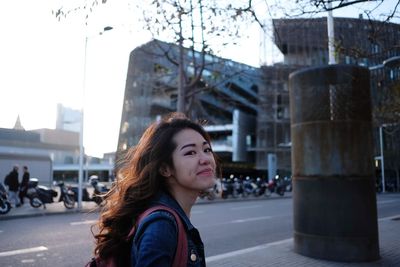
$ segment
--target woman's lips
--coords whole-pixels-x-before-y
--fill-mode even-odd
[[[212,173],[214,173],[212,169],[207,169],[203,170],[197,173],[197,175],[206,176],[210,176],[214,174]]]

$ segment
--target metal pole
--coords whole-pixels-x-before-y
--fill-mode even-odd
[[[382,189],[382,193],[385,193],[385,178],[384,165],[384,161],[383,144],[383,125],[379,127],[380,146],[380,150],[381,168],[381,173]]]
[[[328,46],[329,62],[330,66],[332,64],[336,64],[335,55],[334,56],[335,51],[334,44],[334,27],[333,14],[332,10],[330,10],[328,11],[327,22],[328,42]],[[330,1],[328,1],[328,8],[331,9],[332,7],[332,5]]]
[[[79,159],[79,163],[78,186],[78,208],[79,212],[82,208],[83,184],[83,172],[84,168],[83,164],[84,152],[83,140],[84,124],[84,116],[85,94],[86,86],[87,58],[87,54],[88,36],[87,29],[85,29],[85,36],[84,59],[83,77],[82,86],[82,96],[81,119],[80,127],[79,144],[79,150],[80,154]],[[103,32],[108,31],[113,29],[113,27],[109,26],[105,27],[104,26]]]
[[[88,180],[89,164],[91,158],[92,157],[88,156],[86,158],[85,167],[84,180],[82,181],[87,182]]]
[[[86,77],[86,72],[87,50],[87,46],[88,38],[86,35],[85,38],[84,60],[83,82],[82,95],[81,119],[80,127],[79,146],[80,153],[79,160],[79,166],[78,187],[78,210],[82,210],[82,191],[83,185],[82,187],[83,179],[83,161],[84,153],[83,142],[84,120],[84,101],[85,97]]]

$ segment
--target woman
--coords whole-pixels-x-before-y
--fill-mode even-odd
[[[166,266],[172,266],[177,245],[177,237],[178,231],[176,219],[168,211],[155,211],[142,220],[137,226],[133,241],[126,241],[127,236],[140,214],[150,207],[161,204],[172,208],[179,216],[185,228],[188,241],[187,266],[205,266],[205,260],[203,244],[198,231],[190,222],[190,212],[200,192],[213,187],[215,183],[216,171],[216,160],[211,148],[210,138],[202,126],[187,119],[183,114],[174,113],[159,122],[153,123],[144,133],[137,146],[128,151],[122,164],[118,171],[118,177],[116,185],[107,197],[107,203],[99,222],[99,233],[95,235],[96,241],[95,254],[102,258],[107,259],[110,255],[119,260],[119,266],[129,266],[123,259],[130,254],[130,267],[138,266],[142,267],[153,266],[161,267]]]

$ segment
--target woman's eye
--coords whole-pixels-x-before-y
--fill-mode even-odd
[[[212,151],[212,149],[211,148],[207,148],[203,151],[207,153],[213,152]]]
[[[189,151],[184,154],[185,155],[195,155],[196,152],[194,151]]]

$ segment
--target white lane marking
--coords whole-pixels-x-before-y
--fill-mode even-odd
[[[249,253],[259,250],[263,250],[272,246],[274,246],[288,243],[293,241],[293,238],[288,238],[290,239],[286,239],[274,242],[264,244],[257,246],[239,250],[234,251],[217,255],[211,256],[206,258],[206,262],[207,264],[213,262],[224,259]]]
[[[270,219],[273,217],[271,216],[265,216],[261,217],[257,217],[242,219],[234,220],[229,223],[241,223],[253,221],[262,220]]]
[[[387,200],[383,201],[379,201],[376,203],[380,204],[384,204],[389,203],[398,202],[398,200]]]
[[[86,221],[72,222],[69,224],[72,226],[79,225],[90,224],[94,224],[98,221],[96,220],[84,220]]]
[[[43,246],[39,246],[39,247],[28,248],[26,249],[22,249],[10,251],[0,252],[0,257],[16,255],[21,254],[31,253],[35,252],[44,251],[48,250],[48,248]]]
[[[33,259],[24,259],[26,260],[22,260],[21,263],[32,263],[36,261]]]
[[[290,215],[280,215],[276,216],[270,216],[258,217],[242,219],[239,219],[231,221],[215,223],[211,224],[204,224],[200,226],[199,227],[203,229],[206,228],[214,227],[222,225],[232,224],[237,223],[242,223],[254,221],[260,220],[275,219],[281,217],[290,217]]]
[[[384,221],[391,220],[396,218],[400,218],[400,214],[396,215],[387,217],[379,218],[378,221]]]
[[[232,210],[238,210],[249,209],[262,207],[262,205],[255,205],[251,206],[247,206],[239,207],[234,207],[230,209]]]

